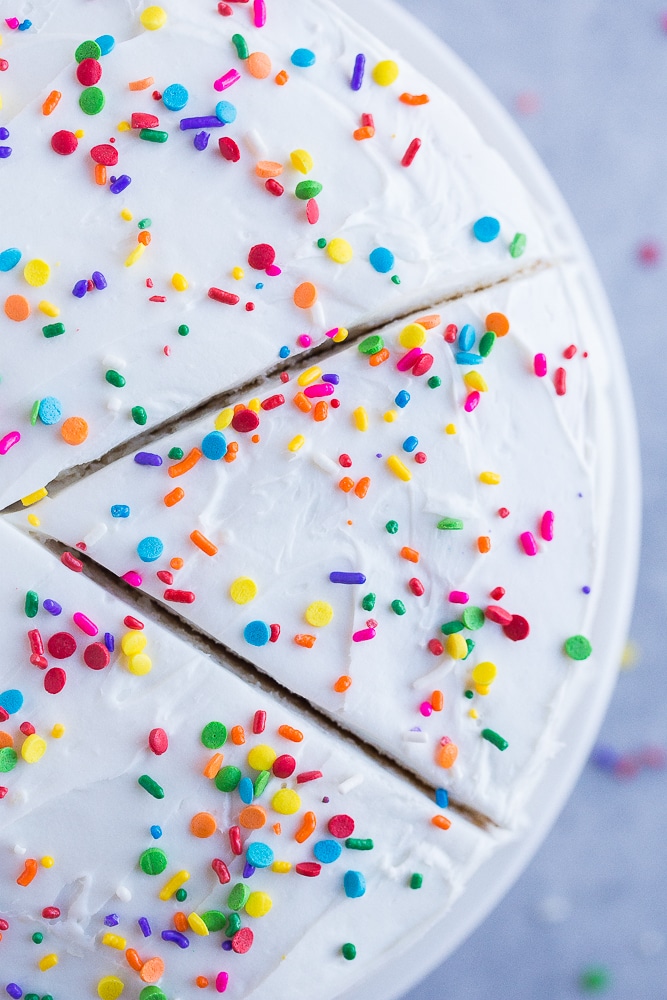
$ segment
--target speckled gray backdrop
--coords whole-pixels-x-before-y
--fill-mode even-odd
[[[631,636],[638,646],[635,667],[623,671],[599,740],[632,762],[644,748],[667,746],[665,620],[667,581],[667,532],[663,529],[667,507],[667,367],[664,360],[667,331],[667,33],[667,6],[645,0],[401,0],[404,6],[441,36],[477,73],[521,125],[565,195],[593,252],[618,322],[635,391],[641,438],[644,484],[644,535],[639,592]],[[632,778],[621,779],[589,763],[555,828],[519,882],[484,924],[441,968],[405,998],[409,1000],[569,1000],[602,995],[610,1000],[665,1000],[667,996],[667,769],[644,767]],[[580,975],[590,966],[601,966],[610,982],[596,992],[580,983]]]

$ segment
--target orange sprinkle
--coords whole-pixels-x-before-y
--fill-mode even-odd
[[[239,817],[239,824],[246,829],[261,829],[266,823],[267,819],[266,812],[263,807],[256,805],[250,805],[241,810]]]
[[[251,438],[251,442],[255,444],[260,442],[260,435],[256,434],[253,434]]]
[[[406,560],[414,563],[418,563],[419,559],[419,552],[411,548],[404,546],[400,551],[400,556]]]
[[[443,692],[439,690],[435,690],[432,694],[431,699],[431,705],[434,711],[438,712],[443,710],[444,706],[444,696]]]
[[[130,948],[125,951],[125,955],[128,965],[135,971],[139,972],[142,966],[142,962],[138,952],[134,949]]]
[[[84,418],[74,416],[66,419],[62,425],[61,430],[61,435],[65,442],[73,446],[82,444],[86,439],[88,435],[88,425]]]
[[[4,731],[0,731],[0,749],[14,746],[14,740],[11,734]]]
[[[16,881],[17,884],[21,886],[27,886],[31,883],[38,871],[38,862],[34,859],[26,859],[23,871]]]
[[[368,492],[371,482],[370,477],[362,477],[358,482],[354,490],[356,496],[361,499],[365,498]]]
[[[429,102],[430,99],[427,94],[417,95],[413,95],[405,92],[400,95],[399,100],[406,105],[415,106],[423,105]]]
[[[173,916],[173,921],[175,929],[182,933],[186,932],[189,928],[186,914],[181,911],[176,911]]]
[[[224,461],[229,464],[235,461],[237,457],[238,451],[238,444],[235,442],[230,442],[228,446],[227,451],[224,457]]]
[[[180,557],[173,557],[170,561],[170,567],[175,570],[181,570],[184,564],[184,560]]]
[[[351,491],[354,487],[354,481],[349,477],[343,477],[340,481],[338,485],[342,491],[347,493]]]
[[[105,164],[95,164],[94,175],[95,183],[99,186],[105,186],[107,181],[107,172]]]
[[[44,116],[48,116],[54,111],[62,97],[62,93],[57,90],[52,90],[43,103],[42,108],[42,113]]]
[[[321,400],[316,403],[313,416],[316,422],[321,422],[327,419],[328,415],[328,404],[325,400]]]
[[[303,282],[295,289],[293,299],[295,304],[298,308],[305,309],[311,308],[317,300],[318,295],[317,290],[314,284],[310,282]]]
[[[312,404],[302,391],[300,391],[295,394],[293,401],[297,408],[303,412],[306,413],[310,412],[312,408]]]
[[[441,318],[440,314],[429,314],[414,321],[425,328],[427,330],[437,327],[441,322]]]
[[[280,822],[276,822],[272,827],[274,834],[279,836],[282,832],[282,828]]]
[[[234,414],[245,411],[248,408],[242,403],[238,403],[240,404],[235,404],[234,408]]]
[[[341,675],[333,685],[335,691],[339,693],[343,693],[351,687],[352,683],[352,678],[348,675]]]
[[[147,77],[142,79],[130,82],[128,86],[131,91],[141,91],[147,89],[153,85],[155,81],[153,77]]]
[[[314,812],[309,811],[304,814],[302,825],[296,833],[294,839],[300,844],[305,842],[315,831],[317,823],[316,816]]]
[[[152,237],[150,233],[146,230],[139,233],[137,238],[139,243],[145,246],[147,246],[151,243]]]
[[[245,737],[244,726],[237,725],[232,727],[231,732],[231,740],[234,745],[241,745],[245,744]]]
[[[191,833],[196,837],[202,839],[206,839],[212,836],[217,831],[217,822],[214,816],[208,812],[199,812],[192,817],[190,825]]]
[[[4,311],[8,318],[16,322],[20,322],[25,320],[30,316],[31,310],[30,304],[24,296],[17,294],[13,294],[7,297],[4,306]]]
[[[441,768],[448,769],[452,767],[456,760],[458,755],[458,748],[454,743],[450,742],[443,745],[440,745],[436,753],[436,762]]]
[[[163,497],[163,502],[167,507],[171,507],[180,502],[185,497],[185,492],[181,487],[176,487]]]
[[[390,356],[390,352],[387,348],[383,348],[375,354],[369,356],[369,363],[372,367],[376,367],[382,364],[388,360]]]
[[[431,818],[431,824],[443,830],[448,830],[451,826],[451,821],[446,817],[440,814],[438,814]]]
[[[370,126],[364,126],[357,129],[353,132],[353,138],[358,141],[362,141],[366,139],[372,138],[375,134],[375,129]]]
[[[302,647],[308,648],[312,648],[316,641],[316,637],[312,635],[308,634],[298,634],[294,636],[294,642],[298,645]]]
[[[194,447],[181,461],[173,465],[168,468],[168,475],[172,478],[178,477],[191,470],[203,456],[200,448]]]
[[[210,759],[205,766],[202,773],[206,778],[213,779],[218,774],[224,758],[222,754],[216,752]]]
[[[246,60],[246,67],[251,76],[258,79],[265,79],[270,75],[272,67],[270,59],[268,55],[262,52],[252,52]]]
[[[302,742],[304,737],[302,732],[287,725],[281,725],[278,730],[278,734],[284,738],[296,743]]]
[[[255,169],[256,175],[261,178],[273,178],[281,175],[283,171],[283,166],[279,162],[262,160],[257,163]]]
[[[204,976],[198,976],[195,980],[195,985],[198,987],[203,989],[208,987],[210,981]]]
[[[275,83],[280,86],[284,86],[289,79],[289,75],[285,70],[281,70],[275,77]]]
[[[485,322],[485,326],[486,330],[495,333],[497,337],[503,337],[509,332],[510,326],[509,319],[502,313],[498,312],[494,312],[487,315]]]
[[[208,556],[214,556],[218,551],[218,547],[208,539],[198,530],[194,530],[190,535],[190,538],[193,543]]]
[[[477,545],[479,552],[483,554],[489,552],[491,548],[491,540],[489,536],[479,536],[477,540]]]

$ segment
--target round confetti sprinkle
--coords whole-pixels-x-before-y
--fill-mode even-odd
[[[76,136],[73,132],[66,130],[59,130],[51,137],[51,146],[54,151],[60,155],[69,155],[76,151],[78,144],[78,140]]]
[[[201,449],[204,456],[210,460],[218,460],[223,458],[227,451],[227,444],[225,436],[218,430],[211,432],[204,437],[201,444]]]
[[[377,84],[384,87],[389,86],[395,82],[399,75],[399,66],[394,60],[384,60],[377,63],[372,72],[372,78]]]
[[[314,844],[313,849],[313,853],[317,860],[324,864],[329,864],[338,860],[342,852],[342,847],[336,840],[323,840]]]
[[[228,765],[220,769],[216,775],[214,781],[216,786],[219,790],[227,793],[232,792],[239,786],[242,776],[240,769],[232,765]]]
[[[105,98],[104,93],[97,87],[91,86],[83,90],[79,98],[79,106],[84,113],[91,116],[96,115],[101,112],[105,104]]]
[[[161,849],[155,848],[149,848],[140,855],[139,863],[142,870],[145,874],[152,875],[159,875],[166,869],[168,862],[167,856]]]
[[[81,417],[69,417],[63,423],[61,429],[61,436],[66,443],[72,446],[77,446],[83,443],[86,439],[88,435],[88,423]]]
[[[276,256],[274,248],[269,244],[257,244],[251,248],[248,254],[248,263],[253,269],[260,270],[264,270],[272,265],[275,261]]]
[[[395,261],[394,254],[388,249],[383,247],[378,247],[371,252],[369,259],[372,266],[378,273],[388,273],[394,267]]]
[[[201,741],[204,746],[210,749],[217,749],[224,745],[227,739],[227,728],[222,722],[212,721],[205,726],[201,734]]]
[[[592,647],[590,641],[582,635],[574,635],[566,640],[564,647],[566,653],[572,660],[581,661],[586,659],[592,654]]]
[[[230,591],[230,596],[234,602],[240,605],[248,603],[256,597],[258,590],[257,584],[251,579],[247,577],[239,577],[231,584]]]
[[[263,744],[259,744],[250,750],[247,757],[248,765],[255,770],[260,771],[265,771],[270,769],[274,763],[277,757],[275,750],[270,746]]]
[[[154,5],[146,8],[140,15],[140,23],[148,30],[153,31],[163,27],[167,20],[167,13],[161,6]]]
[[[74,636],[65,631],[56,633],[47,640],[47,648],[50,655],[57,659],[65,659],[71,657],[77,649],[77,644]]]
[[[162,99],[165,107],[172,111],[180,111],[185,107],[189,99],[189,92],[182,84],[174,83],[165,88],[162,95]]]
[[[266,645],[271,637],[271,628],[265,622],[256,620],[249,623],[244,629],[244,639],[249,644],[258,647]]]
[[[301,800],[299,795],[292,789],[282,789],[273,796],[271,804],[273,809],[281,815],[292,815],[297,812],[301,807]]]
[[[15,322],[21,322],[26,320],[31,314],[31,308],[29,302],[24,296],[17,294],[12,294],[5,299],[4,310],[7,317]]]
[[[288,754],[284,754],[276,758],[272,765],[272,769],[275,776],[281,779],[289,778],[294,772],[296,768],[296,763],[295,758]]]
[[[87,40],[80,44],[75,51],[75,61],[79,64],[86,59],[91,59],[98,60],[102,54],[101,48],[98,42],[93,40]]]
[[[23,705],[24,699],[22,692],[17,689],[8,689],[0,694],[0,708],[2,708],[10,715],[17,713]]]
[[[340,238],[334,238],[327,244],[326,251],[329,257],[335,262],[339,264],[344,264],[349,262],[353,257],[353,248],[347,240]]]
[[[104,669],[110,663],[110,653],[103,642],[95,642],[87,646],[84,650],[83,656],[85,664],[91,669],[96,670]]]
[[[261,842],[256,842],[249,844],[246,853],[246,861],[255,868],[267,868],[273,864],[274,858],[274,852],[268,845]]]
[[[50,275],[50,267],[46,261],[39,259],[33,259],[26,263],[23,273],[25,279],[28,284],[34,287],[40,287],[44,285],[48,282]]]
[[[139,557],[143,562],[150,563],[159,559],[163,552],[164,548],[163,542],[158,538],[154,536],[147,536],[140,541],[137,546],[137,553]]]
[[[324,601],[315,601],[308,606],[305,612],[305,618],[308,624],[314,627],[323,627],[329,624],[333,618],[334,612],[332,606],[328,603]]]
[[[0,253],[0,272],[7,272],[13,269],[20,261],[22,256],[21,251],[16,248],[8,248]]]
[[[479,242],[486,243],[491,242],[497,238],[500,232],[500,224],[498,220],[493,217],[487,216],[479,219],[474,223],[473,230],[474,235]]]
[[[315,64],[316,60],[316,55],[312,50],[305,48],[298,48],[291,54],[291,61],[294,66],[305,68],[309,67]]]
[[[55,397],[46,397],[40,401],[38,413],[39,418],[44,425],[53,425],[59,422],[62,416],[62,406],[59,400]]]
[[[330,819],[327,825],[329,831],[332,836],[339,839],[345,839],[351,836],[355,828],[354,820],[348,814],[337,814]]]

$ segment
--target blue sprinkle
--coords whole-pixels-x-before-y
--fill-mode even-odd
[[[79,279],[75,284],[72,290],[73,295],[78,298],[82,298],[86,295],[88,288],[88,279]]]
[[[101,291],[107,287],[107,281],[104,275],[99,271],[94,271],[91,276],[96,289]]]
[[[405,439],[402,446],[404,451],[411,453],[416,449],[419,443],[417,437],[412,435]]]
[[[344,874],[344,888],[346,895],[350,898],[358,898],[364,895],[366,890],[366,884],[364,876],[361,872],[349,870]]]
[[[165,106],[172,111],[181,111],[186,105],[189,98],[189,94],[186,88],[180,84],[175,83],[168,86],[163,90],[162,99]]]
[[[226,124],[232,123],[236,120],[237,114],[237,109],[231,102],[223,100],[217,103],[215,110],[216,117],[222,122]]]
[[[9,130],[5,127],[0,127],[0,140],[4,141],[4,140],[8,139],[10,134]]]
[[[110,511],[112,517],[117,518],[126,518],[130,516],[130,509],[129,505],[123,504],[117,504],[111,506]]]
[[[351,88],[354,92],[360,90],[363,81],[366,61],[365,55],[360,53],[356,57],[351,82]]]
[[[399,408],[403,408],[407,405],[411,398],[409,393],[405,390],[401,390],[395,397],[395,403]]]
[[[190,943],[189,939],[183,934],[174,930],[162,930],[161,935],[163,940],[175,943],[182,949],[188,948]]]
[[[142,561],[148,563],[156,561],[162,555],[164,547],[163,543],[157,536],[147,536],[140,541],[137,546],[137,554]]]
[[[22,692],[17,689],[8,689],[0,694],[0,706],[11,715],[19,711],[23,705],[24,699]]]
[[[43,608],[49,613],[54,616],[59,616],[62,612],[62,606],[57,602],[51,599],[45,599],[43,602]]]
[[[113,194],[121,194],[131,183],[131,178],[127,175],[124,174],[119,177],[112,180],[109,190]]]
[[[204,437],[201,443],[201,449],[204,456],[210,460],[218,460],[224,457],[227,451],[227,444],[225,436],[218,430],[211,432]]]
[[[366,582],[366,578],[364,574],[359,572],[344,572],[334,571],[330,573],[329,582],[341,584],[362,584]]]
[[[246,776],[241,778],[238,787],[238,791],[243,804],[248,805],[252,803],[254,796],[254,789],[252,779]]]
[[[0,158],[7,158],[11,155],[12,151],[12,147],[6,146],[0,146]]]
[[[39,419],[46,425],[52,425],[58,423],[62,416],[62,406],[59,400],[55,397],[50,396],[44,398],[40,401],[38,413]]]
[[[104,919],[104,924],[109,927],[114,927],[118,925],[120,921],[118,915],[114,913],[107,915]]]
[[[282,346],[279,351],[279,358],[286,359],[290,354],[290,348],[287,346]]]
[[[259,282],[255,285],[255,289],[258,290],[259,290],[263,289],[264,285],[264,283],[263,282]]]
[[[478,365],[483,363],[484,358],[480,355],[465,351],[460,351],[455,354],[456,363],[460,365]]]
[[[388,273],[394,267],[395,259],[394,255],[389,249],[382,247],[378,247],[371,252],[369,259],[372,266],[378,273]]]
[[[307,68],[315,64],[316,56],[312,50],[305,48],[298,48],[292,53],[291,60],[292,64],[299,67]]]
[[[255,868],[268,868],[273,864],[274,858],[274,853],[269,845],[261,842],[255,842],[248,845],[246,852],[247,861]]]
[[[313,847],[313,852],[317,860],[324,864],[329,864],[335,862],[340,857],[342,850],[340,844],[333,840],[324,840],[316,843]]]
[[[138,924],[141,930],[144,937],[147,938],[151,936],[152,932],[149,921],[146,917],[142,917],[138,919]]]
[[[479,219],[473,224],[473,232],[477,240],[484,243],[491,242],[497,238],[500,232],[500,223],[496,218],[487,216]]]
[[[104,34],[95,39],[95,40],[101,50],[101,55],[104,56],[110,53],[115,48],[115,39],[112,35]]]
[[[152,825],[150,829],[151,836],[156,840],[161,838],[163,833],[162,828],[158,825]]]
[[[470,324],[465,324],[460,331],[458,341],[460,350],[464,352],[470,351],[474,345],[476,336],[474,327]]]
[[[325,374],[321,376],[322,381],[335,385],[338,385],[340,381],[339,375],[335,374]]]
[[[19,262],[22,256],[21,251],[16,248],[8,248],[0,253],[0,271],[5,272],[12,270]]]
[[[208,145],[210,137],[210,133],[205,131],[201,131],[195,134],[193,141],[194,148],[199,151],[204,151]]]
[[[244,639],[248,644],[259,647],[266,645],[269,641],[271,633],[270,628],[265,622],[257,620],[249,623],[244,629]]]
[[[443,809],[448,807],[448,792],[442,788],[437,788],[435,795],[435,800],[438,807]]]
[[[18,29],[20,31],[24,31],[29,29],[32,25],[32,21],[26,19],[20,23]]]
[[[106,647],[109,652],[114,652],[115,646],[115,640],[113,634],[105,631],[104,638],[104,642]]]
[[[158,467],[162,465],[162,457],[156,454],[145,452],[139,452],[134,457],[134,462],[140,465]]]

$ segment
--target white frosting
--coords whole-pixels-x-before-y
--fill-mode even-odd
[[[104,933],[117,934],[145,960],[161,956],[167,969],[158,983],[170,1000],[193,996],[195,976],[206,975],[212,984],[220,970],[229,972],[228,996],[262,998],[306,993],[307,980],[317,968],[319,998],[331,998],[372,973],[386,954],[407,947],[443,914],[499,840],[432,802],[366,758],[345,740],[327,733],[287,704],[244,682],[143,615],[151,673],[133,676],[119,647],[130,608],[5,524],[0,526],[0,549],[13,571],[0,579],[2,608],[0,704],[7,689],[21,689],[25,703],[0,728],[14,738],[19,761],[13,770],[0,774],[0,785],[9,789],[0,802],[0,918],[8,923],[0,942],[0,988],[16,983],[25,993],[50,994],[57,1000],[95,998],[100,978],[115,975],[127,986],[123,996],[137,997],[144,984],[120,950],[101,943]],[[224,744],[224,765],[237,765],[248,777],[258,775],[247,763],[248,750],[260,743],[297,758],[295,775],[283,781],[273,777],[257,803],[266,808],[267,825],[256,831],[243,830],[243,856],[233,857],[227,830],[239,822],[240,793],[222,793],[201,771],[214,751],[201,745],[200,732],[212,720],[245,727],[245,745]],[[246,955],[221,950],[223,931],[203,937],[188,930],[189,948],[161,939],[162,929],[173,929],[173,913],[232,912],[226,903],[230,888],[243,880],[251,890],[270,894],[274,908],[261,919],[238,913],[256,937]],[[330,838],[328,819],[342,812],[355,818],[354,836],[374,839],[374,849],[360,852],[342,845],[342,856],[314,878],[262,869],[242,879],[246,847],[257,840],[269,845],[279,861],[314,862],[313,843]],[[61,666],[67,671],[67,684],[57,696],[44,692],[42,671],[29,663],[28,629],[40,630],[50,667]],[[116,637],[116,650],[109,665],[98,673],[85,667],[82,650],[108,631]],[[46,753],[33,764],[23,760],[21,724],[27,720],[46,742]],[[190,872],[187,901],[161,901],[157,895],[170,877],[182,869]],[[48,652],[48,639],[59,630],[75,635],[78,647],[72,658],[57,661]],[[302,804],[296,815],[281,815],[272,808],[273,795],[283,786],[297,790]],[[166,870],[153,878],[143,873],[138,862],[143,850],[161,848],[169,858]],[[209,839],[198,839],[189,831],[191,817],[202,810],[214,814],[219,830]],[[358,900],[346,897],[342,879],[347,869],[364,873],[367,893]],[[16,884],[27,860],[50,857],[54,865],[40,867],[29,886]],[[169,749],[158,757],[148,747],[148,733],[157,726],[168,733]],[[309,809],[317,815],[316,832],[301,845],[293,838]],[[164,788],[164,799],[156,800],[136,783],[140,775],[148,774]],[[86,614],[101,630],[93,640],[71,621],[77,611]],[[24,616],[24,594],[30,589],[38,594],[41,608],[33,619]],[[232,882],[222,886],[210,865],[214,857],[226,861]],[[299,729],[305,738],[297,745],[276,733],[285,724]],[[257,709],[267,711],[266,732],[252,735],[252,720]],[[436,813],[451,816],[451,829],[439,830],[429,822]],[[62,604],[62,615],[53,618],[42,606],[47,597]],[[347,962],[339,951],[346,941],[357,945],[357,959]],[[297,784],[296,774],[321,769],[321,779]],[[42,972],[37,962],[55,953],[59,964]],[[61,909],[58,919],[44,919],[42,910],[53,905]],[[153,933],[146,939],[136,921],[146,916]],[[415,871],[425,877],[421,890],[408,887]],[[108,914],[118,915],[118,926],[104,926]],[[163,837],[154,841],[149,828],[162,827]],[[61,738],[51,736],[55,724],[65,727]],[[41,944],[31,941],[35,932],[44,934]],[[280,836],[271,827],[280,821]]]
[[[169,568],[172,557],[184,559],[171,586],[196,594],[193,604],[165,602],[178,614],[241,655],[436,786],[444,784],[455,798],[505,824],[520,823],[522,807],[544,764],[558,747],[558,731],[580,686],[596,670],[595,657],[575,663],[562,650],[569,636],[589,634],[597,605],[612,458],[603,442],[609,403],[603,338],[581,292],[574,267],[524,278],[443,306],[424,347],[436,360],[427,376],[398,372],[400,322],[382,331],[392,358],[375,369],[354,345],[321,362],[321,371],[341,378],[326,420],[319,423],[293,405],[298,379],[262,388],[262,400],[283,392],[286,405],[260,413],[259,443],[226,427],[226,441],[239,443],[234,463],[203,458],[185,476],[170,478],[168,452],[175,446],[189,454],[215,426],[213,414],[148,447],[165,461],[160,468],[141,466],[128,456],[32,508],[41,532],[75,545],[83,540],[91,557],[120,575],[137,570],[147,591],[164,602],[166,587],[156,574]],[[461,617],[464,606],[448,601],[451,590],[468,592],[470,606],[498,605],[529,620],[529,638],[512,642],[493,620],[461,634],[475,641],[474,652],[465,661],[429,652],[429,639],[445,640],[439,626]],[[442,338],[447,324],[473,325],[478,342],[490,312],[504,313],[512,325],[481,366],[457,365],[455,347]],[[489,694],[465,698],[472,667],[491,660],[499,670]],[[257,648],[244,639],[244,628],[253,620],[280,624],[280,639]],[[475,411],[466,413],[464,375],[475,370],[488,384]],[[312,628],[303,616],[312,601],[327,601],[334,611],[331,625]],[[257,597],[241,606],[230,597],[230,585],[241,576],[256,581]],[[455,766],[445,772],[435,761],[440,738],[447,737],[460,748]],[[136,546],[146,536],[158,536],[165,548],[157,562],[141,563]],[[372,479],[365,499],[337,488],[343,477]],[[444,710],[424,719],[419,707],[436,689],[444,692]],[[348,586],[329,582],[331,571],[363,572],[365,584]],[[540,538],[540,519],[548,509],[556,514],[553,542]],[[389,455],[399,456],[413,477],[401,482],[386,465]],[[219,548],[215,556],[206,555],[188,537],[196,529]],[[539,554],[528,557],[518,539],[529,530],[538,542]],[[533,358],[538,352],[547,356],[549,374],[542,379],[533,372]],[[553,377],[560,366],[568,373],[566,395],[556,395]],[[488,727],[510,743],[502,752],[480,735]],[[378,622],[373,640],[352,641],[370,618]],[[463,519],[462,531],[437,530],[443,516]],[[352,414],[361,405],[367,413],[368,431],[357,430]],[[177,486],[186,496],[169,508],[162,498]],[[294,636],[305,633],[316,636],[312,649],[295,645]],[[424,584],[424,596],[414,596],[407,583],[415,576]],[[420,553],[417,565],[399,556],[404,545]],[[353,678],[346,694],[333,689],[341,674]],[[416,451],[408,454],[401,445],[412,434],[420,440]],[[129,518],[111,517],[111,506],[129,505]],[[499,473],[499,486],[479,482],[483,472]],[[412,396],[403,409],[393,402],[402,389]],[[362,597],[376,593],[374,610],[363,610]],[[490,552],[479,553],[478,537],[490,538]],[[306,441],[297,452],[287,446],[299,434]],[[407,613],[395,615],[390,602],[399,599]],[[399,533],[388,534],[385,524],[396,519]],[[350,469],[338,464],[341,453],[352,458]],[[578,351],[567,361],[562,354],[573,343]],[[496,586],[507,590],[502,600],[490,595]],[[426,382],[435,374],[443,381],[433,389]],[[14,518],[30,528],[24,512]]]
[[[29,31],[5,31],[3,51],[10,68],[2,74],[3,124],[10,130],[11,157],[2,160],[2,250],[16,246],[23,255],[18,267],[0,275],[0,304],[12,293],[26,296],[32,316],[19,324],[0,314],[3,349],[0,437],[17,430],[22,440],[0,459],[0,508],[42,487],[64,469],[92,460],[140,431],[130,415],[133,406],[144,406],[150,427],[276,364],[283,344],[295,352],[304,333],[316,343],[331,328],[385,321],[453,293],[487,284],[556,252],[540,221],[542,214],[498,154],[486,145],[456,105],[401,58],[399,79],[387,88],[372,82],[372,67],[393,54],[326,0],[269,0],[267,27],[254,28],[251,4],[234,6],[233,17],[220,17],[214,5],[170,0],[167,25],[154,32],[140,26],[140,3],[93,4],[83,0],[52,0],[27,11],[34,24]],[[105,110],[91,117],[80,110],[74,51],[79,42],[106,33],[116,36],[115,49],[101,58]],[[51,395],[60,400],[64,417],[84,417],[89,427],[88,439],[76,448],[62,441],[59,425],[29,424],[32,404]],[[179,131],[180,118],[212,114],[221,97],[237,106],[236,122],[212,131],[208,149],[200,153],[193,148],[194,131]],[[89,149],[114,137],[120,163],[107,174],[131,176],[131,186],[118,196],[95,184]],[[230,42],[234,32],[271,57],[272,71],[266,80],[252,78]],[[170,139],[164,144],[141,141],[136,131],[118,130],[133,112],[155,113]],[[320,222],[312,227],[305,219],[305,203],[293,197],[296,183],[313,177],[322,184]],[[258,242],[274,245],[282,275],[272,278],[247,266],[248,250]],[[272,197],[254,171],[259,157],[283,163],[284,197]],[[173,83],[183,83],[191,97],[182,112],[171,111],[150,96]],[[318,237],[347,239],[355,258],[341,266],[315,245]],[[50,147],[51,136],[60,129],[85,131],[73,156],[58,156]],[[485,245],[471,235],[476,218],[496,216],[502,226],[499,238]],[[23,265],[36,257],[51,265],[50,281],[33,288],[23,278]],[[138,262],[126,269],[143,217],[152,219],[152,242]],[[294,306],[293,291],[303,280],[315,283],[320,297],[313,308],[305,311]],[[369,263],[369,253],[377,246],[389,247],[397,259],[389,274],[378,274]],[[98,270],[106,276],[108,288],[75,298],[72,287]],[[229,135],[241,146],[240,163],[225,162],[218,151],[218,137]],[[307,178],[290,165],[290,152],[306,148],[315,163]],[[360,142],[351,138],[364,112],[374,115],[375,137]],[[300,69],[289,62],[293,50],[306,45],[316,54],[315,66]],[[349,85],[357,53],[366,54],[366,79],[357,93]],[[240,295],[239,305],[229,307],[206,297],[211,285]],[[213,90],[213,81],[234,68],[242,78],[222,94]],[[528,236],[526,255],[514,261],[507,248],[518,231]],[[430,103],[412,108],[398,100],[401,93],[429,94]],[[42,102],[53,89],[63,95],[52,115],[42,115]],[[400,160],[415,136],[423,145],[409,169]],[[114,367],[127,379],[124,389],[111,386],[104,377]],[[64,335],[46,340],[41,327],[62,321]],[[127,83],[150,76],[156,81],[147,90],[130,92]],[[46,299],[61,311],[56,319],[40,313],[37,305]],[[175,272],[188,278],[188,291],[176,292],[170,281]],[[289,72],[288,84],[278,87],[273,79],[281,68]],[[245,268],[242,280],[232,278],[234,267]],[[176,333],[182,323],[191,327],[186,338]],[[121,209],[131,210],[133,221],[121,219]]]

